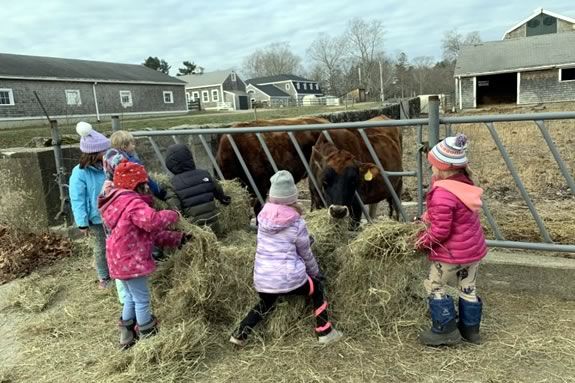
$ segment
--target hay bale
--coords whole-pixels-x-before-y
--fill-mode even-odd
[[[426,259],[414,251],[411,238],[422,228],[416,225],[401,223],[389,220],[385,220],[366,227],[355,240],[350,243],[346,251],[339,253],[341,265],[334,287],[335,307],[339,324],[350,334],[363,332],[367,329],[381,334],[381,330],[388,330],[400,323],[413,324],[424,315],[425,309],[422,284],[427,268]]]
[[[225,180],[220,182],[224,190],[225,194],[231,197],[231,203],[227,206],[222,205],[217,201],[216,201],[219,213],[218,220],[219,231],[221,235],[226,235],[231,232],[249,227],[252,211],[250,200],[250,196],[246,188],[239,182],[235,180],[230,181]]]

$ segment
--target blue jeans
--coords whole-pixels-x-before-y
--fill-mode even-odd
[[[135,318],[139,326],[149,323],[152,319],[150,300],[150,294],[148,282],[148,277],[140,277],[127,280],[120,281],[124,290],[123,298],[124,302],[122,316],[122,320],[131,320]]]
[[[106,235],[102,224],[96,224],[94,225],[90,225],[89,230],[94,236],[94,246],[93,251],[96,267],[96,269],[99,280],[105,280],[110,279],[109,271],[106,256]]]

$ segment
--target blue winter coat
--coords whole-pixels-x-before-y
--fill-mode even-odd
[[[97,198],[103,186],[106,177],[103,169],[91,166],[83,169],[78,165],[73,168],[69,183],[69,192],[73,215],[77,226],[80,227],[88,227],[89,225],[102,224],[102,220],[98,208]]]

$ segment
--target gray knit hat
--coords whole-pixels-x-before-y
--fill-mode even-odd
[[[269,201],[272,203],[288,205],[297,202],[298,195],[298,191],[295,185],[293,177],[289,171],[284,170],[280,170],[270,178],[271,184],[269,195]]]

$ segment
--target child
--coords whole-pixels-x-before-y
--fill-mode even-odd
[[[183,233],[167,230],[168,226],[178,221],[179,213],[169,210],[157,211],[152,208],[153,199],[148,186],[148,176],[143,166],[135,163],[124,161],[116,167],[113,180],[114,189],[105,196],[100,196],[99,205],[104,222],[111,232],[107,240],[108,262],[111,276],[123,284],[123,309],[119,324],[120,330],[120,347],[124,349],[133,345],[137,337],[145,337],[157,333],[157,322],[150,309],[150,294],[148,284],[148,276],[157,268],[151,254],[153,246],[174,247],[180,246],[183,241]]]
[[[110,141],[103,135],[94,130],[88,122],[79,122],[76,126],[77,133],[81,136],[80,143],[81,154],[79,164],[73,168],[69,183],[70,200],[75,223],[85,236],[90,232],[94,234],[95,238],[93,251],[99,283],[99,288],[107,288],[110,282],[110,277],[106,257],[105,235],[100,214],[98,210],[97,201],[98,194],[102,188],[105,178],[102,162],[103,153],[110,148]]]
[[[105,188],[110,189],[115,167],[124,159],[141,165],[143,165],[135,151],[136,143],[134,136],[129,131],[120,130],[113,133],[110,138],[111,144],[111,148],[104,154],[104,169],[106,173],[106,181]],[[166,192],[152,179],[148,178],[148,184],[154,196],[164,201],[166,197]]]
[[[479,262],[487,253],[485,238],[478,213],[482,205],[481,198],[483,190],[473,184],[467,167],[468,161],[465,152],[467,145],[467,139],[462,133],[454,137],[448,137],[432,148],[428,155],[428,160],[432,166],[433,175],[430,189],[426,198],[427,210],[422,219],[428,228],[419,236],[416,247],[429,252],[429,259],[432,263],[429,277],[424,284],[429,295],[428,302],[433,326],[419,336],[422,344],[434,346],[459,343],[462,335],[465,340],[478,344],[480,340],[479,330],[482,308],[482,301],[477,295],[475,286]],[[457,277],[459,292],[459,321],[457,324],[454,303],[444,288],[449,281]]]
[[[175,144],[168,147],[165,159],[166,166],[174,175],[171,180],[173,191],[167,192],[167,202],[173,208],[183,212],[184,217],[189,218],[193,222],[200,225],[210,225],[217,233],[217,219],[218,214],[214,199],[219,200],[222,204],[227,205],[231,202],[231,198],[225,195],[221,185],[206,170],[196,169],[192,154],[186,145],[180,144]]]
[[[310,240],[305,222],[301,216],[303,212],[297,202],[298,191],[291,173],[282,169],[271,177],[271,185],[268,201],[258,216],[258,229],[254,273],[254,286],[260,297],[259,303],[248,313],[229,340],[239,346],[244,346],[253,328],[273,310],[275,301],[281,296],[288,295],[311,296],[317,325],[315,331],[321,344],[327,344],[342,338],[342,333],[333,328],[329,320],[327,310],[327,302],[324,297],[319,268],[310,247]]]

